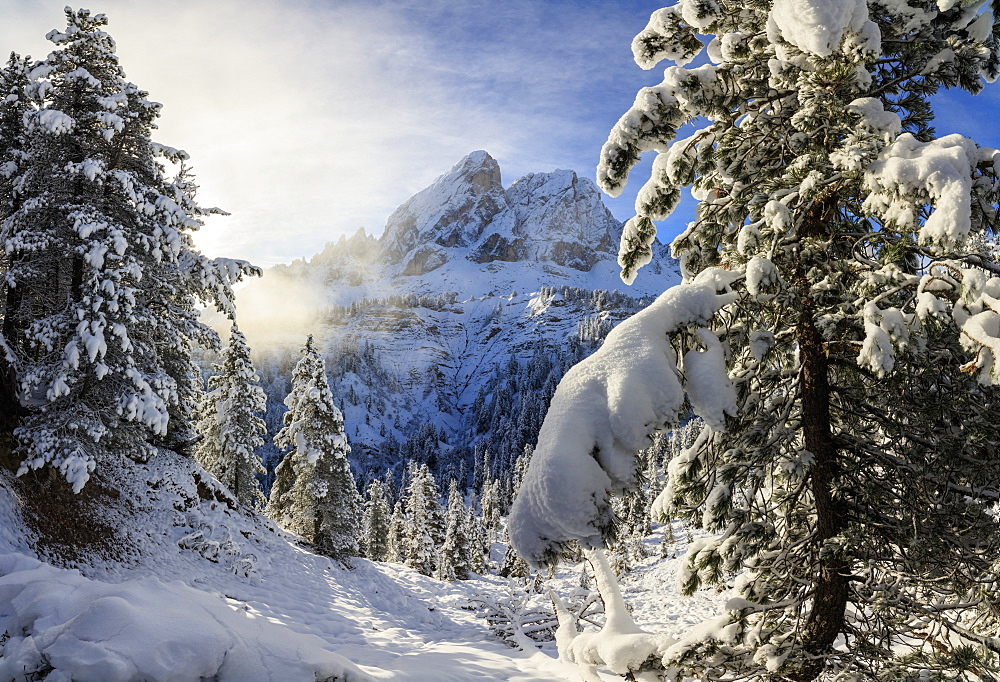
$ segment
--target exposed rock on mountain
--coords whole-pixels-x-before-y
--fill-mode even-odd
[[[548,261],[577,270],[588,271],[600,260],[611,256],[617,252],[617,235],[620,231],[620,224],[603,204],[597,187],[589,180],[581,179],[572,171],[556,171],[552,173],[530,174],[516,181],[505,193],[506,209],[495,217],[487,227],[475,253],[476,262],[532,260],[540,262]]]
[[[389,218],[381,238],[368,237],[363,230],[324,249],[305,268],[314,273],[325,268],[330,283],[346,280],[352,287],[365,283],[378,290],[380,282],[400,276],[413,277],[433,272],[450,261],[464,260],[479,264],[526,262],[556,265],[582,272],[589,272],[599,263],[613,264],[617,251],[621,225],[604,205],[597,185],[569,170],[528,174],[504,189],[498,163],[483,150],[469,154],[445,174],[397,208]],[[672,262],[663,248],[659,265],[653,264],[650,279],[670,269]],[[303,271],[304,262],[289,267],[292,272]],[[409,284],[397,283],[392,289],[411,288]],[[618,283],[605,283],[615,289]]]
[[[447,173],[403,204],[389,217],[382,241],[383,252],[388,263],[397,263],[401,260],[409,261],[408,255],[433,243],[446,247],[469,247],[477,241],[488,223],[507,206],[498,163],[484,151],[477,151],[467,156]]]

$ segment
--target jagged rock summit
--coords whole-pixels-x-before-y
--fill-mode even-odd
[[[502,184],[499,164],[486,151],[475,151],[465,157],[447,173],[399,207],[389,218],[382,241],[383,252],[388,262],[403,263],[402,274],[416,275],[431,271],[449,259],[449,254],[443,250],[457,247],[466,251],[462,256],[477,263],[527,261],[550,262],[588,272],[597,261],[615,253],[615,237],[621,226],[604,205],[596,185],[568,170],[530,174],[516,181],[506,190]]]
[[[573,272],[594,275],[572,285],[594,288],[622,288],[612,276],[622,225],[608,210],[595,183],[568,170],[528,174],[504,188],[499,164],[486,151],[471,152],[448,171],[397,208],[388,219],[382,237],[369,236],[363,230],[323,249],[308,265],[314,275],[316,267],[324,269],[326,282],[339,281],[353,287],[366,285],[364,295],[385,295],[377,283],[396,278],[415,278],[435,271],[447,264],[462,271],[461,263],[484,265],[496,263],[491,272],[504,263],[533,264],[554,275],[561,270],[553,284],[579,279]],[[665,247],[660,246],[657,260],[644,273],[649,281],[676,271]],[[424,294],[432,290],[415,282],[397,281],[397,286]],[[647,295],[663,289],[658,282],[649,287],[640,286],[635,295]]]
[[[499,164],[483,150],[470,154],[426,188],[415,195],[394,211],[388,219],[382,241],[383,251],[388,261],[394,263],[412,258],[415,252],[430,246],[445,247],[469,247],[478,241],[487,224],[505,208],[506,202]]]

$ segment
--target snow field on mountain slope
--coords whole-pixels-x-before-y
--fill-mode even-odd
[[[431,673],[438,680],[564,680],[558,663],[544,654],[529,655],[514,651],[493,640],[473,614],[440,603],[466,600],[462,585],[456,598],[445,586],[394,574],[393,566],[380,570],[362,564],[354,571],[332,568],[328,576],[268,581],[255,590],[237,584],[193,587],[176,580],[167,582],[152,578],[133,579],[117,584],[88,579],[75,571],[55,568],[19,554],[0,555],[0,627],[8,635],[0,649],[0,679],[10,679],[50,672],[49,680],[191,680],[198,679],[291,681],[336,678],[349,682],[375,679],[426,680]]]

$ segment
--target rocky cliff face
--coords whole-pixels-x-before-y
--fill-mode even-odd
[[[486,228],[474,255],[476,262],[531,260],[538,262],[550,261],[559,265],[587,272],[600,260],[611,256],[616,252],[615,236],[621,225],[604,206],[597,188],[591,181],[579,178],[573,171],[531,174],[516,181],[505,193],[506,208],[492,220]]]
[[[391,214],[381,238],[360,232],[328,246],[313,258],[274,268],[242,292],[238,308],[251,342],[262,355],[258,363],[268,378],[272,428],[278,428],[285,379],[307,334],[313,333],[327,354],[332,386],[344,411],[346,428],[361,466],[386,466],[386,442],[405,443],[432,425],[444,448],[469,453],[473,444],[494,437],[483,424],[524,409],[495,405],[496,384],[517,367],[536,362],[554,375],[542,383],[551,388],[571,360],[581,358],[615,323],[638,310],[680,278],[676,266],[663,245],[632,287],[620,282],[616,258],[621,225],[607,210],[594,183],[569,170],[529,174],[504,188],[498,163],[484,151],[473,152]],[[515,438],[501,447],[516,450],[532,440],[539,418],[536,414]],[[284,333],[264,337],[243,321],[251,313],[261,314],[269,327]],[[483,410],[492,403],[490,420],[483,420]],[[266,453],[272,466],[279,453]]]

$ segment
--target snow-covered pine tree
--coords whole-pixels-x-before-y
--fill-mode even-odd
[[[284,426],[274,438],[276,446],[290,449],[276,469],[276,476],[266,513],[284,528],[302,536],[320,552],[341,561],[358,554],[361,514],[361,500],[354,481],[347,456],[350,450],[344,431],[342,414],[335,404],[326,376],[323,359],[310,334],[301,352],[302,356],[293,370],[292,389],[285,402],[288,409],[284,419]]]
[[[480,496],[490,478],[491,458],[489,451],[484,444],[480,442],[475,444],[473,450],[473,484],[474,490],[479,491]],[[488,423],[477,425],[477,429],[481,432],[485,432],[489,430],[489,424]],[[485,404],[485,398],[481,394],[477,399],[476,404],[479,405]],[[485,414],[485,411],[480,411],[480,417]]]
[[[391,507],[399,497],[399,492],[396,484],[394,472],[392,468],[387,468],[382,480],[383,491],[386,497],[387,502]]]
[[[403,507],[403,498],[396,501],[390,518],[389,531],[386,546],[386,554],[385,561],[396,562],[403,562],[405,558],[406,536],[406,519]]]
[[[504,526],[501,535],[501,541],[508,546],[498,570],[499,575],[503,577],[511,577],[526,578],[530,573],[530,568],[510,542]],[[529,444],[524,447],[523,452],[518,456],[510,473],[511,487],[511,500],[516,495],[522,484],[534,451],[533,447]],[[498,521],[498,525],[504,525]],[[495,490],[491,486],[491,491]]]
[[[262,509],[266,501],[256,476],[267,473],[255,450],[265,443],[266,427],[261,417],[266,407],[266,397],[250,357],[250,349],[243,334],[233,324],[228,347],[223,350],[221,363],[215,366],[216,374],[209,379],[207,392],[204,396],[198,423],[198,431],[202,438],[196,449],[196,457],[199,463],[229,489],[240,502],[256,509]]]
[[[503,536],[503,540],[508,545],[498,569],[498,573],[501,577],[510,578],[527,578],[530,573],[530,569],[525,560],[521,557],[513,546],[509,544],[509,540]]]
[[[383,483],[377,479],[371,482],[367,490],[362,523],[362,543],[364,547],[365,556],[374,561],[383,561],[392,560],[389,555],[390,548],[391,514]]]
[[[409,466],[409,483],[406,490],[405,499],[406,525],[404,529],[403,561],[408,566],[427,576],[433,575],[437,559],[437,547],[441,544],[443,531],[441,527],[442,514],[437,484],[427,465],[410,461]]]
[[[0,71],[0,93],[3,97],[0,101],[0,210],[5,217],[13,213],[17,205],[13,180],[24,158],[24,148],[26,140],[25,117],[32,109],[26,88],[31,82],[30,75],[33,65],[30,58],[11,53],[7,63]]]
[[[478,574],[485,574],[490,551],[486,530],[481,520],[476,514],[474,507],[470,506],[466,509],[464,533],[468,541],[469,549],[469,568],[471,572]]]
[[[611,502],[617,521],[615,536],[610,548],[612,552],[612,563],[617,576],[629,572],[639,562],[648,556],[643,540],[651,533],[651,519],[649,511],[650,500],[647,495],[647,482],[641,478],[635,490],[628,490],[612,498]]]
[[[511,478],[511,487],[513,492],[512,497],[519,490],[522,483],[535,448],[530,444],[526,444],[522,452],[515,461]]]
[[[669,435],[661,431],[653,434],[650,445],[639,453],[639,468],[643,473],[643,478],[645,482],[645,487],[651,499],[655,498],[662,489],[665,475],[661,462],[669,446]]]
[[[998,75],[1000,25],[980,0],[683,0],[656,13],[632,45],[637,62],[647,68],[671,58],[661,85],[642,89],[605,144],[597,177],[607,192],[618,194],[642,152],[659,152],[623,234],[620,262],[626,281],[649,259],[655,227],[676,205],[684,185],[700,200],[695,219],[673,243],[685,281],[609,334],[602,349],[566,377],[553,400],[525,485],[511,515],[512,539],[535,562],[551,561],[570,538],[596,545],[613,524],[606,500],[609,490],[634,484],[634,457],[653,427],[676,422],[690,406],[708,422],[693,447],[673,459],[660,507],[719,534],[689,550],[688,592],[742,570],[728,617],[668,651],[662,663],[703,679],[914,679],[934,671],[993,678],[1000,671],[996,568],[1000,563],[1000,530],[994,510],[1000,491],[996,382],[1000,379],[1000,268],[973,238],[996,232],[999,154],[958,135],[934,137],[930,97],[943,88],[956,87],[975,93]],[[686,123],[702,126],[680,141],[674,135]],[[685,66],[708,49],[701,66]],[[628,354],[628,368],[613,361]]]
[[[438,561],[435,577],[440,580],[451,581],[468,579],[471,568],[471,550],[469,540],[466,534],[465,504],[456,481],[452,479],[449,485],[449,493],[445,521],[446,526],[444,540],[438,554]]]
[[[491,540],[492,540],[499,529],[501,522],[502,514],[501,507],[502,503],[501,496],[501,485],[498,479],[487,479],[484,484],[480,500],[481,518]]]
[[[217,335],[196,320],[195,301],[212,302],[231,315],[232,282],[256,270],[244,262],[207,259],[194,250],[190,235],[206,212],[196,206],[189,186],[166,180],[160,158],[180,162],[186,154],[151,142],[150,133],[161,108],[124,77],[104,15],[66,9],[68,28],[47,35],[58,48],[31,69],[24,93],[30,104],[22,119],[26,126],[16,159],[4,166],[4,184],[13,192],[3,207],[0,237],[6,261],[2,343],[22,412],[14,433],[23,462],[19,474],[51,464],[79,491],[102,458],[125,455],[138,460],[149,456],[159,444],[177,447],[176,432],[187,433],[187,425],[169,418],[186,412],[187,386],[192,385],[191,341],[219,347]]]

